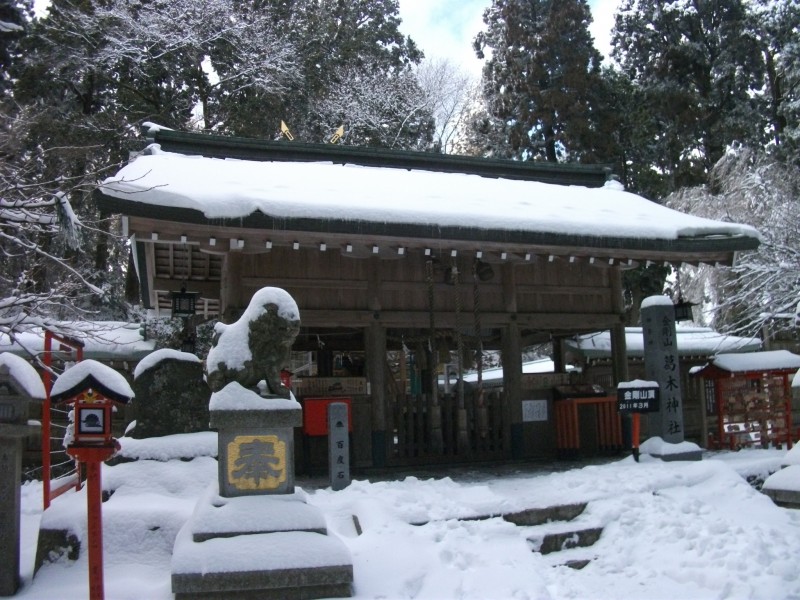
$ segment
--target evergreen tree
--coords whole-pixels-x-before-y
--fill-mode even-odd
[[[727,144],[755,139],[763,129],[764,119],[759,115],[753,93],[762,87],[762,61],[754,34],[747,26],[745,7],[742,0],[682,0],[666,3],[659,0],[624,0],[616,16],[612,53],[624,72],[641,91],[641,98],[654,120],[655,130],[648,143],[654,150],[651,154],[653,167],[668,176],[669,191],[703,182],[711,166],[721,158]]]
[[[281,119],[287,123],[297,139],[307,142],[327,141],[340,124],[352,129],[344,135],[341,143],[419,149],[429,143],[430,111],[417,110],[409,121],[409,107],[416,105],[419,88],[411,78],[410,68],[421,60],[422,54],[411,39],[401,34],[398,0],[263,0],[260,5],[274,10],[282,31],[286,32],[295,50],[301,75],[285,93],[268,98],[251,92],[242,96],[237,113],[228,122],[235,133],[268,138],[277,134]],[[373,94],[366,89],[369,81],[378,86]],[[342,110],[358,106],[356,113],[344,114]],[[411,87],[407,90],[399,89],[403,83]]]
[[[590,8],[585,0],[495,0],[484,14],[485,31],[479,33],[474,42],[474,47],[479,58],[488,57],[483,70],[483,89],[489,114],[501,123],[504,145],[494,148],[494,155],[527,160],[563,161],[594,160],[592,149],[596,142],[596,125],[592,111],[593,93],[599,84],[601,56],[595,48],[588,27],[591,22]]]
[[[769,143],[779,156],[797,161],[800,156],[800,61],[800,0],[752,0],[748,6],[748,26],[758,44],[764,67],[763,114],[767,123],[765,143]]]
[[[25,30],[25,26],[32,12],[32,0],[0,0],[0,93],[10,88],[10,71],[11,65],[18,53],[18,42]]]

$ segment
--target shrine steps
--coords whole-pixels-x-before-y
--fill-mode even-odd
[[[550,556],[547,562],[554,566],[565,566],[575,569],[582,569],[597,556],[590,548],[600,539],[604,527],[594,526],[588,519],[575,520],[582,516],[587,507],[587,503],[577,503],[528,509],[509,513],[489,514],[454,518],[459,521],[476,521],[500,518],[515,525],[521,529],[532,552]],[[358,536],[363,532],[362,524],[357,515],[353,515],[353,523]],[[420,521],[409,523],[414,526],[424,526],[432,521]]]

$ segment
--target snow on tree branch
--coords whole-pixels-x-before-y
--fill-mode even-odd
[[[751,224],[758,229],[762,237],[760,247],[755,251],[743,253],[732,268],[682,269],[683,294],[695,302],[699,300],[707,304],[715,326],[722,330],[755,336],[768,324],[773,331],[795,327],[794,320],[785,317],[794,314],[800,298],[800,175],[795,166],[744,148],[729,151],[712,169],[710,185],[681,191],[669,197],[666,205],[696,215]]]

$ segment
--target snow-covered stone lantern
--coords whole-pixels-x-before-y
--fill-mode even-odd
[[[23,358],[3,352],[0,356],[0,464],[4,465],[0,473],[0,499],[2,506],[0,513],[0,563],[4,568],[0,569],[0,596],[13,596],[20,586],[19,570],[20,564],[20,512],[21,502],[20,491],[22,448],[22,440],[39,429],[28,421],[29,404],[34,401],[42,403],[46,394],[43,383],[35,369]]]

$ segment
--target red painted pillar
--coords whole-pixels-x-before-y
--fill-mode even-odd
[[[89,600],[103,600],[104,596],[103,561],[102,506],[101,462],[97,461],[86,461],[88,545]]]
[[[632,439],[632,454],[636,462],[639,462],[640,450],[639,451],[640,428],[640,422],[641,414],[638,412],[634,412],[632,416],[632,433],[631,437]]]
[[[51,402],[50,398],[52,386],[52,379],[50,371],[52,360],[52,335],[50,331],[45,330],[44,357],[45,369],[43,373],[43,380],[46,396],[42,406],[42,429],[41,433],[42,437],[42,470],[43,510],[49,508],[50,504],[51,458],[51,443],[50,439],[51,435],[50,419],[51,415]]]

